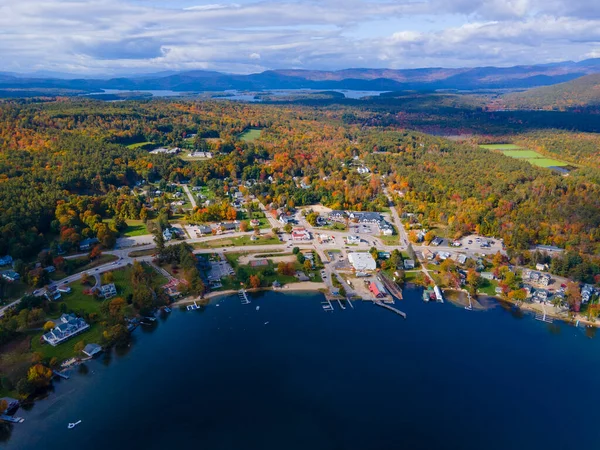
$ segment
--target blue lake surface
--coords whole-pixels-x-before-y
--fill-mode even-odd
[[[87,363],[83,374],[75,370],[70,380],[55,382],[55,391],[28,411],[18,411],[27,421],[5,432],[0,448],[25,450],[84,449],[177,449],[181,448],[286,450],[445,449],[596,449],[600,440],[600,420],[595,389],[600,372],[600,340],[588,337],[584,329],[535,321],[532,317],[498,306],[483,312],[469,311],[451,304],[422,303],[419,289],[405,289],[405,300],[395,305],[409,315],[407,320],[369,303],[354,303],[355,308],[326,313],[320,308],[321,294],[283,294],[270,292],[254,296],[250,305],[241,305],[237,297],[224,298],[201,311],[185,312],[175,311],[151,331],[137,330],[131,347],[125,352],[109,354]],[[75,429],[67,430],[68,422],[83,420]]]

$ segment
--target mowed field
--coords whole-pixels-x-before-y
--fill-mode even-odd
[[[250,128],[245,131],[238,136],[239,139],[244,141],[247,142],[251,142],[259,138],[263,130],[259,129]]]
[[[535,151],[526,149],[513,144],[492,144],[490,145],[480,145],[480,147],[490,150],[494,150],[502,152],[506,156],[513,158],[521,159],[525,160],[531,164],[540,167],[548,168],[551,167],[564,167],[569,166],[569,163],[555,159],[545,157],[545,156]]]

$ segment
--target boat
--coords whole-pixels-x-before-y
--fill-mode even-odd
[[[83,421],[79,420],[77,422],[73,423],[69,423],[68,425],[68,429],[72,429],[76,426],[80,424]]]
[[[260,308],[260,306],[256,306],[256,310],[257,312]]]
[[[170,313],[172,311],[168,306],[167,308],[165,305],[164,310],[166,313]]]
[[[269,321],[268,321],[263,324],[265,325],[269,324]]]
[[[23,423],[24,421],[24,419],[20,417],[15,417],[3,414],[4,415],[0,415],[0,420],[1,420],[12,423]]]

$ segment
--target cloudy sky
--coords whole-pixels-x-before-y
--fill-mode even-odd
[[[196,0],[0,0],[0,71],[28,72],[53,71],[86,74],[121,74],[173,70],[204,69],[240,73],[248,73],[277,68],[334,69],[354,67],[378,67],[401,68],[531,64],[600,57],[600,0],[265,0],[208,1]]]

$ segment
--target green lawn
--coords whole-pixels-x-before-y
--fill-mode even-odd
[[[232,238],[225,238],[216,240],[197,243],[192,244],[194,248],[204,249],[207,248],[230,247],[235,246],[245,246],[264,245],[281,244],[281,241],[276,237],[270,235],[261,235],[258,240],[252,241],[250,235]]]
[[[128,145],[127,148],[131,149],[135,149],[143,147],[148,145],[152,145],[155,143],[151,142],[139,142],[141,143],[136,143]]]
[[[242,132],[237,138],[246,142],[252,142],[260,137],[262,131],[263,130],[254,128],[250,128]]]
[[[23,281],[19,281],[15,282],[9,282],[5,283],[4,288],[4,294],[1,299],[0,304],[4,303],[8,303],[21,297],[30,289]]]
[[[496,296],[495,289],[498,285],[497,281],[492,280],[482,279],[482,281],[481,285],[478,290],[478,292],[489,295],[490,296]]]
[[[122,234],[127,237],[131,237],[145,235],[150,234],[147,228],[145,223],[141,220],[127,220],[128,227]]]
[[[542,158],[544,156],[539,153],[531,150],[506,150],[501,152],[503,153],[503,154],[510,157],[520,159]]]
[[[394,234],[396,235],[388,236],[383,235],[379,236],[379,237],[384,244],[393,246],[394,245],[400,245],[400,238],[398,234]]]
[[[517,150],[523,148],[514,144],[485,144],[479,146],[486,149],[495,150]]]
[[[565,162],[554,159],[548,158],[534,158],[532,159],[527,159],[528,162],[534,165],[545,168],[557,166],[556,167],[568,166],[569,164]]]
[[[34,352],[39,352],[46,358],[51,358],[56,357],[60,362],[75,356],[86,356],[84,355],[76,355],[73,348],[76,343],[82,340],[86,343],[99,343],[101,339],[103,330],[99,324],[93,324],[89,329],[80,335],[77,336],[54,347],[46,343],[42,344],[40,340],[43,333],[41,332],[32,337],[31,344],[31,350]]]

